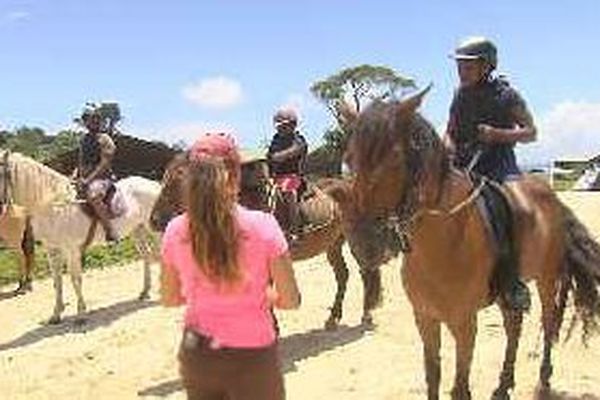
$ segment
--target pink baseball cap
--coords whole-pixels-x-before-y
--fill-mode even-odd
[[[195,142],[189,150],[189,160],[198,162],[211,157],[219,157],[234,163],[236,165],[240,165],[240,155],[236,141],[233,135],[223,132],[211,133],[203,133]]]

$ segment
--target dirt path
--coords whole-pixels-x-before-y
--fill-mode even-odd
[[[46,326],[39,323],[49,317],[53,302],[53,292],[50,281],[35,282],[35,291],[25,297],[0,299],[0,399],[185,399],[178,380],[175,356],[182,310],[164,309],[156,304],[157,294],[154,289],[150,303],[134,300],[141,286],[142,271],[140,263],[129,266],[89,272],[84,275],[84,291],[90,312],[86,323],[78,326],[70,316],[74,313],[74,300],[69,280],[65,280],[67,301],[66,322],[58,326]],[[400,260],[395,260],[384,267],[385,304],[374,316],[378,325],[374,332],[366,332],[359,325],[362,296],[360,280],[353,262],[342,327],[333,333],[322,330],[334,292],[334,276],[322,257],[296,265],[304,301],[301,310],[279,314],[283,336],[282,343],[288,400],[321,399],[422,399],[426,398],[420,344],[413,322],[411,309],[403,293],[399,276]],[[600,340],[594,339],[586,350],[577,339],[557,347],[554,360],[555,372],[553,381],[556,392],[555,400],[600,400]],[[473,399],[488,399],[496,383],[502,359],[504,340],[499,312],[493,307],[480,313],[479,328],[472,377]],[[518,357],[516,399],[532,399],[539,369],[539,303],[535,302],[534,311],[526,318],[523,338]],[[564,195],[567,201],[595,233],[600,234],[600,195],[588,193]],[[443,346],[443,398],[448,398],[454,367],[453,344],[449,335],[444,331]]]

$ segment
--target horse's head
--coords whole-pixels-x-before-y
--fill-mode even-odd
[[[268,210],[268,199],[269,193],[268,189],[270,184],[268,166],[265,159],[250,159],[246,160],[242,157],[240,192],[240,203],[246,207],[251,209]]]
[[[360,211],[372,215],[382,215],[396,212],[409,193],[415,189],[415,177],[423,168],[420,152],[423,138],[421,131],[430,129],[435,137],[433,129],[416,111],[430,87],[405,100],[392,102],[375,102],[359,114],[341,110],[345,128],[350,133],[347,150],[343,158],[354,175],[354,189]]]
[[[184,211],[183,189],[188,165],[187,153],[180,153],[167,166],[163,175],[161,192],[153,208],[150,220],[151,226],[156,230],[162,231],[173,217]],[[240,191],[240,203],[246,207],[253,209],[267,209],[267,189],[269,182],[268,168],[264,159],[242,159]]]
[[[393,226],[384,218],[378,218],[360,214],[354,191],[349,181],[335,180],[325,188],[325,192],[337,203],[342,216],[341,221],[343,230],[350,247],[351,253],[357,261],[362,269],[375,269],[399,254],[400,249],[399,238]]]
[[[170,220],[177,215],[184,211],[183,196],[183,183],[188,170],[187,168],[188,164],[187,153],[180,153],[171,160],[165,169],[162,180],[162,186],[161,191],[153,207],[150,219],[150,223],[153,229],[159,231],[163,231]]]

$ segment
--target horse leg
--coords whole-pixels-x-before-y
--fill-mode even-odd
[[[141,226],[134,230],[132,235],[133,237],[136,250],[143,260],[144,266],[143,287],[138,297],[139,300],[147,300],[149,297],[149,292],[151,284],[151,270],[150,272],[151,253],[152,249],[149,243],[150,239],[149,235],[144,230]]]
[[[542,393],[546,393],[550,391],[550,380],[553,370],[551,355],[553,343],[557,337],[558,333],[556,314],[556,305],[555,301],[556,295],[556,287],[551,280],[538,280],[537,286],[541,302],[542,314],[542,324],[543,328],[544,342],[542,362],[540,370],[539,383],[539,389]]]
[[[20,295],[32,290],[31,265],[32,262],[31,257],[23,253],[18,253],[18,259],[20,271],[20,275],[17,288],[15,290],[15,294]]]
[[[381,294],[381,274],[379,268],[373,268],[371,269],[361,269],[360,273],[363,283],[363,309],[362,324],[368,325],[372,325],[373,321],[371,311],[379,305],[382,299]]]
[[[67,257],[67,264],[69,271],[73,288],[75,292],[77,299],[77,313],[79,318],[86,310],[86,305],[83,297],[82,288],[82,252],[77,248],[75,249],[71,249]]]
[[[327,251],[327,258],[334,271],[337,285],[337,289],[334,302],[328,319],[325,324],[325,328],[328,330],[335,329],[342,317],[342,307],[349,276],[349,272],[343,256],[342,250],[343,238],[339,238]]]
[[[22,239],[20,245],[21,253],[19,256],[19,262],[21,269],[21,275],[16,293],[21,294],[32,290],[32,273],[35,260],[35,243],[32,229],[29,217],[27,217]]]
[[[55,324],[59,323],[61,319],[61,315],[64,310],[63,294],[62,275],[62,265],[60,257],[60,254],[57,249],[49,248],[47,254],[47,261],[52,272],[54,291],[55,289],[55,304],[52,316],[49,321],[50,324]]]
[[[503,317],[503,323],[507,339],[503,368],[499,380],[499,384],[492,396],[492,400],[508,400],[510,397],[508,392],[513,389],[515,384],[514,379],[514,366],[518,349],[520,336],[521,336],[523,315],[521,312],[514,311],[504,304],[502,304],[501,309]]]
[[[472,362],[477,326],[476,315],[474,314],[469,316],[463,321],[449,323],[448,326],[456,342],[456,369],[454,385],[451,394],[452,400],[471,400],[471,395],[469,387],[469,382],[470,370]]]
[[[422,314],[415,312],[415,321],[423,344],[423,348],[428,400],[438,400],[441,376],[441,361],[440,357],[441,335],[441,326],[440,322]]]

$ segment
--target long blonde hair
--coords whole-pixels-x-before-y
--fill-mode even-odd
[[[238,242],[239,234],[235,216],[235,212],[240,173],[239,158],[236,148],[231,149],[231,156],[214,155],[205,151],[198,155],[193,153],[193,147],[190,154],[190,164],[188,173],[185,197],[189,221],[189,228],[194,257],[202,272],[211,280],[217,282],[234,283],[240,279],[240,269],[238,263]]]

